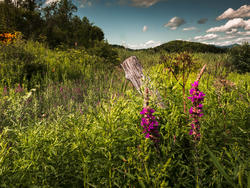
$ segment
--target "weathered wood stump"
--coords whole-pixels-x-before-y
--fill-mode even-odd
[[[143,69],[139,61],[136,56],[132,56],[128,58],[121,64],[121,65],[123,69],[125,72],[125,78],[131,81],[133,85],[141,95],[142,78],[144,77],[142,70],[143,72]]]
[[[143,80],[146,80],[144,75],[143,74],[143,69],[141,64],[140,63],[140,62],[136,56],[132,56],[124,60],[124,61],[121,65],[125,73],[125,78],[131,81],[133,85],[140,94],[143,95],[142,90],[141,92],[142,83],[143,85]],[[157,90],[156,88],[155,92],[158,99],[158,105],[163,108],[164,108],[164,104],[162,103],[162,99]],[[149,90],[149,91],[152,95],[152,91]],[[146,98],[148,97],[144,96],[144,100]],[[150,83],[149,83],[146,85],[150,85]],[[149,78],[148,80],[150,80]]]

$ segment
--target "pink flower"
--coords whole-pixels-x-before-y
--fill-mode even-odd
[[[204,115],[202,112],[203,105],[200,103],[205,100],[204,99],[205,94],[198,89],[198,85],[199,85],[198,81],[196,81],[192,84],[192,88],[190,90],[190,95],[192,96],[187,98],[190,99],[192,103],[192,107],[190,108],[189,113],[190,113],[192,118],[193,118],[190,131],[189,133],[190,135],[194,135],[194,139],[197,140],[201,139],[200,138],[200,134],[199,130],[200,130],[199,118],[203,116]]]
[[[144,129],[143,132],[145,134],[145,138],[149,138],[155,142],[157,142],[159,141],[158,137],[160,136],[159,133],[158,129],[159,123],[154,119],[156,119],[154,115],[152,114],[156,111],[153,109],[148,107],[144,107],[141,112],[139,113],[143,115],[143,116],[141,120],[141,125],[143,128]]]

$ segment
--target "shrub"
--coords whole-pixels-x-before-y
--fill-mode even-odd
[[[106,42],[100,41],[102,42],[96,41],[95,40],[94,46],[92,48],[88,49],[88,51],[91,55],[95,55],[104,59],[105,63],[110,63],[114,65],[118,65],[119,64],[118,53],[113,49],[111,45],[110,45]]]
[[[240,46],[233,47],[230,51],[230,53],[231,61],[234,67],[239,73],[243,73],[250,72],[250,48],[248,43],[245,43]]]

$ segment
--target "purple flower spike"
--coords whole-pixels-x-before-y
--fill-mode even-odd
[[[190,129],[189,134],[189,135],[193,135],[193,129]]]
[[[191,107],[189,111],[190,114],[194,113],[193,112],[193,108]]]
[[[143,128],[143,133],[145,134],[145,138],[149,138],[155,142],[156,143],[160,142],[159,141],[159,134],[158,127],[159,123],[156,120],[155,116],[152,114],[156,111],[155,110],[148,107],[145,108],[143,108],[143,110],[139,113],[143,115],[143,116],[141,120],[141,125]]]
[[[155,110],[154,109],[150,109],[149,111],[151,114],[155,112]]]
[[[190,90],[190,95],[194,95],[193,94],[195,90],[196,89],[192,88]]]
[[[191,128],[189,134],[189,135],[193,135],[195,140],[199,140],[200,138],[200,131],[199,133],[200,127],[199,118],[203,116],[204,115],[202,112],[203,105],[200,103],[204,101],[204,97],[206,95],[198,89],[198,85],[199,85],[198,81],[196,81],[192,84],[192,88],[190,90],[190,95],[192,96],[187,98],[190,99],[192,103],[192,107],[190,108],[189,113],[190,113],[193,120],[192,119]]]
[[[3,92],[3,93],[5,96],[8,92],[7,87],[5,85]]]
[[[141,115],[142,113],[142,115],[147,113],[147,108],[143,108],[143,109],[140,113]]]
[[[195,81],[192,85],[191,83],[192,87],[198,87],[199,84],[198,81]]]

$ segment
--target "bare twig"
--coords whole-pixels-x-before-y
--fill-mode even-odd
[[[179,80],[176,76],[174,72],[170,66],[169,69],[171,71],[177,82],[179,82],[179,83],[181,86],[182,88],[183,86],[179,81]]]
[[[202,78],[201,77],[203,74],[206,68],[207,64],[205,64],[198,75],[196,81],[198,81]]]
[[[149,90],[146,86],[145,88],[144,99],[144,106],[145,108],[148,107],[149,103]]]

